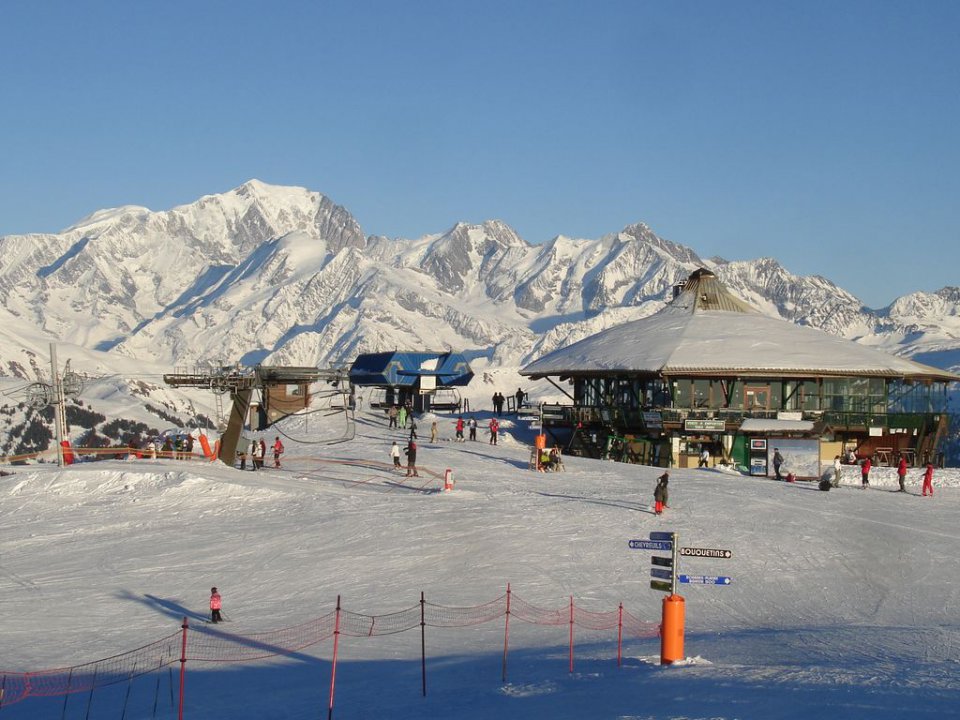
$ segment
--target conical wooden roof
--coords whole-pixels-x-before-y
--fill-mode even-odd
[[[648,376],[692,375],[715,376],[719,375],[787,377],[864,376],[959,381],[960,375],[885,353],[818,330],[767,316],[734,295],[709,270],[701,269],[691,275],[679,296],[659,312],[651,316],[608,329],[544,356],[524,367],[520,374],[528,376],[613,375],[618,374]]]

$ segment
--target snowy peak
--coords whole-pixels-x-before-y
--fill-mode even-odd
[[[96,212],[62,233],[0,237],[0,298],[16,327],[37,337],[22,340],[22,346],[41,347],[52,338],[69,338],[84,348],[180,366],[207,361],[319,364],[348,362],[360,351],[452,347],[501,364],[516,365],[617,323],[650,315],[672,300],[672,287],[700,268],[712,269],[733,293],[765,313],[907,355],[960,346],[960,289],[908,295],[880,313],[864,308],[857,299],[825,278],[794,276],[771,257],[750,261],[703,260],[689,247],[660,238],[641,222],[594,240],[557,236],[543,245],[530,245],[505,222],[459,223],[442,233],[409,240],[364,236],[356,218],[322,194],[303,188],[272,185],[253,179],[236,188],[158,213],[135,205]],[[25,366],[19,353],[0,349],[0,367]]]

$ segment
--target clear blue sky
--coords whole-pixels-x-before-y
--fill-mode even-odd
[[[436,1],[190,2],[37,2],[9,0],[0,7],[0,234],[58,231],[97,209],[133,203],[161,210],[237,186],[249,178],[318,190],[353,213],[366,233],[408,238],[445,230],[458,221],[504,220],[529,242],[542,242],[558,234],[592,239],[639,221],[702,255],[741,259],[774,256],[794,273],[824,275],[878,308],[902,294],[960,283],[960,2],[809,1],[699,2]]]

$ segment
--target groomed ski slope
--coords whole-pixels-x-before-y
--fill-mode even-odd
[[[567,458],[563,473],[540,474],[527,470],[529,430],[504,419],[500,445],[491,447],[482,428],[477,442],[453,443],[455,416],[440,415],[441,441],[429,443],[430,415],[419,419],[421,479],[408,479],[390,470],[389,441],[405,438],[376,413],[364,411],[352,441],[329,445],[342,432],[342,418],[317,413],[284,421],[284,469],[245,473],[216,464],[117,460],[77,465],[62,471],[49,464],[15,468],[0,483],[0,670],[20,672],[67,666],[115,655],[177,631],[182,616],[203,617],[211,585],[219,587],[232,634],[254,633],[291,626],[332,611],[338,597],[351,612],[379,615],[410,608],[421,598],[447,606],[476,606],[511,590],[537,606],[561,609],[570,601],[595,612],[615,610],[619,602],[642,620],[658,620],[663,594],[649,588],[650,551],[629,550],[627,542],[656,530],[677,531],[683,546],[730,549],[732,559],[682,559],[680,573],[732,577],[727,587],[680,585],[687,604],[686,663],[661,668],[658,639],[627,641],[623,667],[616,668],[616,636],[586,632],[577,638],[575,671],[568,673],[567,629],[513,624],[507,683],[501,682],[504,627],[498,622],[469,628],[429,629],[427,640],[428,695],[421,697],[420,632],[365,639],[345,638],[339,647],[335,712],[336,718],[819,718],[960,718],[960,470],[938,470],[934,498],[919,498],[920,470],[911,470],[908,495],[897,493],[893,468],[876,468],[868,491],[850,471],[841,489],[822,493],[809,483],[786,484],[711,470],[671,470],[670,507],[660,518],[649,512],[658,468]],[[195,664],[188,668],[186,718],[313,718],[327,715],[332,646],[324,643],[286,658],[248,664]],[[64,699],[30,699],[1,709],[1,718],[60,718]],[[94,696],[91,717],[119,717],[120,709]],[[87,698],[71,697],[66,717],[83,717]],[[454,472],[455,491],[439,493],[446,467]],[[151,707],[128,708],[126,718],[151,718]],[[157,717],[173,717],[168,698]]]

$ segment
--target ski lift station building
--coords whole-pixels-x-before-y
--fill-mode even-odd
[[[409,403],[418,412],[440,409],[452,410],[460,408],[461,400],[457,388],[468,385],[474,374],[463,354],[451,352],[411,352],[393,351],[359,355],[350,367],[349,380],[354,386],[375,388],[382,391],[382,396],[376,401],[384,405],[400,405]]]
[[[617,326],[543,356],[520,370],[530,379],[547,379],[572,399],[572,405],[543,406],[545,430],[575,454],[684,468],[697,463],[700,452],[707,448],[714,463],[723,458],[764,476],[775,448],[785,457],[784,468],[801,477],[817,477],[839,455],[852,451],[860,458],[871,457],[876,462],[894,464],[901,454],[912,464],[943,461],[940,446],[948,430],[948,385],[960,380],[957,374],[882,352],[824,332],[767,316],[732,294],[709,270],[699,269],[676,291],[672,302],[654,315]]]

